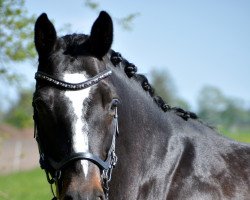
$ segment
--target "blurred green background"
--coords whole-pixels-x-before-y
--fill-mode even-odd
[[[249,2],[245,1],[233,4],[232,1],[223,1],[219,4],[215,1],[210,1],[208,8],[197,1],[192,0],[187,9],[181,2],[174,5],[176,13],[175,15],[170,12],[173,5],[172,1],[155,1],[154,5],[165,8],[169,12],[167,16],[173,18],[163,18],[156,23],[156,19],[162,16],[157,16],[157,10],[150,9],[152,2],[144,7],[128,6],[124,9],[122,17],[118,16],[119,9],[115,9],[120,3],[104,1],[78,0],[76,4],[77,9],[82,9],[86,16],[90,15],[96,17],[98,12],[102,9],[111,10],[118,31],[115,36],[116,40],[114,46],[123,53],[133,59],[143,66],[138,69],[146,73],[157,92],[169,105],[181,107],[188,110],[194,110],[202,120],[217,128],[220,133],[238,141],[250,143],[250,102],[245,89],[250,87],[249,77],[246,81],[246,66],[249,73],[249,65],[243,61],[247,59],[238,55],[249,55],[249,50],[243,44],[250,44],[249,39],[243,38],[242,33],[249,33],[249,28],[245,29],[245,23],[238,23],[235,18],[235,23],[244,28],[236,33],[237,38],[243,39],[239,42],[231,48],[233,38],[230,34],[230,30],[226,29],[225,33],[216,32],[216,19],[218,23],[225,18],[223,14],[228,8],[237,10],[236,15],[249,22],[250,15],[244,16],[245,8],[250,8]],[[20,163],[29,158],[30,154],[37,154],[37,149],[20,153],[18,150],[35,143],[32,138],[32,109],[31,104],[34,85],[33,78],[37,63],[37,59],[33,41],[33,28],[36,17],[42,12],[44,8],[31,8],[35,5],[43,5],[48,9],[49,2],[25,0],[0,0],[0,102],[0,158],[6,154],[5,147],[13,145],[16,162],[12,162],[19,167],[0,167],[0,199],[7,200],[51,199],[51,193],[42,170],[38,169],[38,157],[31,162],[36,163],[32,169],[28,167],[22,168]],[[141,29],[141,24],[137,22],[146,15],[153,19],[143,26],[144,32],[150,24],[160,24],[161,26],[158,32],[151,28],[152,34],[161,34],[161,29],[165,35],[158,36],[155,42],[160,49],[151,53],[151,49],[144,48],[140,42],[135,45],[140,50],[128,49],[125,44],[130,43],[123,38],[132,37],[139,38],[136,28]],[[202,21],[204,16],[204,27],[210,26],[215,29],[207,34],[214,34],[213,43],[214,47],[208,46],[211,42],[207,37],[201,34],[197,37],[187,35],[192,28],[199,28],[198,19]],[[58,26],[55,19],[55,24],[60,34],[71,32],[72,26],[76,27],[78,21],[69,19],[73,24],[62,23]],[[173,26],[187,27],[187,23],[193,26],[187,28],[186,32],[170,29],[165,32],[164,21],[170,28],[169,21],[173,21]],[[236,71],[231,71],[230,61],[221,64],[222,59],[227,60],[240,60],[234,67]],[[68,17],[63,15],[67,10],[64,5],[60,15],[58,11],[48,13],[51,17],[61,16]],[[225,43],[220,43],[224,46],[225,55],[219,51],[216,45],[225,38]],[[217,57],[217,63],[208,65],[206,59]],[[161,40],[166,40],[170,50],[161,48]],[[189,53],[196,50],[191,47],[201,48],[191,59]],[[181,21],[188,18],[188,15],[198,15],[191,21]],[[201,56],[201,52],[206,50],[206,44],[210,50],[210,54],[206,52],[206,56]],[[177,39],[189,39],[191,44],[178,42]],[[67,1],[54,1],[53,5],[61,3],[67,5]],[[195,60],[204,59],[206,60],[198,62],[199,66],[195,66]],[[211,82],[206,84],[201,80],[209,78]],[[186,49],[184,53],[175,49],[179,44],[179,49]],[[213,19],[210,13],[211,9],[217,18]],[[230,48],[236,50],[229,53],[226,51]],[[206,42],[202,50],[200,42]],[[91,26],[92,22],[84,21],[87,25]],[[200,85],[195,94],[193,89]],[[183,63],[173,63],[172,59]],[[151,43],[146,37],[142,40]],[[235,93],[240,95],[234,96],[229,92]],[[232,21],[227,21],[230,27]],[[177,35],[175,39],[171,34]],[[191,43],[194,39],[197,43]],[[202,73],[208,74],[202,77]],[[242,73],[239,78],[238,72]],[[146,9],[150,10],[149,15]],[[167,13],[163,8],[162,12]],[[190,13],[183,13],[189,10]],[[197,12],[202,10],[207,12]],[[222,66],[218,68],[217,64]],[[78,19],[81,21],[86,19]],[[224,77],[232,77],[227,79]],[[11,161],[8,162],[12,166]],[[179,75],[174,75],[173,72]]]

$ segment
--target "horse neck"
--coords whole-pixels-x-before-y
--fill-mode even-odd
[[[121,101],[121,105],[118,107],[119,121],[119,127],[121,132],[125,132],[126,136],[140,139],[142,137],[153,134],[156,135],[161,132],[161,133],[166,131],[166,115],[156,104],[153,99],[148,92],[144,91],[138,81],[134,80],[134,78],[128,78],[122,69],[116,68],[114,71],[114,84],[119,97]]]
[[[151,168],[154,169],[158,164],[157,159],[163,159],[166,154],[166,147],[169,140],[168,133],[171,134],[171,129],[168,130],[168,121],[166,115],[155,103],[151,96],[147,92],[143,90],[140,84],[136,80],[130,79],[124,74],[123,69],[116,69],[113,70],[112,80],[121,103],[118,107],[119,138],[117,138],[116,151],[118,158],[117,168],[114,171],[111,187],[112,191],[114,188],[120,192],[115,199],[123,199],[125,194],[128,199],[135,199],[135,193],[127,194],[127,190],[132,190],[139,187],[141,184],[137,182],[151,173]]]

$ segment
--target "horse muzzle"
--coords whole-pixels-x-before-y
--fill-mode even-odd
[[[66,200],[105,200],[105,196],[104,193],[98,190],[95,190],[91,191],[83,193],[84,192],[69,191],[61,198],[59,199]]]
[[[61,180],[58,183],[59,195],[59,199],[62,200],[105,200],[107,199],[104,191],[103,188],[102,180],[100,175],[99,168],[93,164],[89,164],[90,169],[89,173],[86,178],[85,175],[76,171],[71,168],[65,170],[62,174]]]

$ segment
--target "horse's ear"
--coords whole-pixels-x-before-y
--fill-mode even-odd
[[[101,11],[98,17],[94,23],[92,27],[90,36],[88,42],[90,50],[91,53],[99,58],[101,58],[108,52],[111,47],[111,46],[113,39],[113,23],[111,18],[108,13],[104,12],[106,11]]]
[[[34,38],[35,44],[36,49],[39,55],[39,56],[48,55],[51,51],[53,48],[57,38],[56,31],[53,25],[49,19],[48,20],[47,14],[43,13],[38,18],[35,24],[35,34]]]

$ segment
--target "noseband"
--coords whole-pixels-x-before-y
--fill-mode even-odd
[[[86,160],[91,162],[98,166],[102,173],[101,177],[104,191],[106,199],[108,199],[109,186],[108,185],[111,180],[112,171],[115,166],[117,162],[117,157],[115,153],[115,147],[116,137],[119,133],[118,128],[118,121],[117,108],[116,108],[114,117],[113,122],[113,133],[112,142],[105,160],[103,160],[97,156],[89,152],[80,152],[67,155],[64,159],[59,162],[57,162],[45,154],[45,150],[39,138],[39,134],[38,114],[36,108],[35,103],[33,100],[34,114],[34,119],[35,129],[34,136],[36,139],[39,148],[40,160],[39,160],[41,168],[45,170],[46,175],[48,183],[51,185],[51,189],[54,197],[53,200],[57,199],[52,186],[55,182],[55,185],[60,180],[61,174],[61,170],[74,161],[81,160]],[[44,82],[49,85],[56,87],[60,89],[69,90],[80,90],[85,89],[96,84],[100,81],[108,77],[112,74],[112,70],[106,70],[91,78],[86,81],[80,83],[74,84],[62,81],[55,78],[45,73],[39,71],[35,74],[35,78],[37,83]]]

